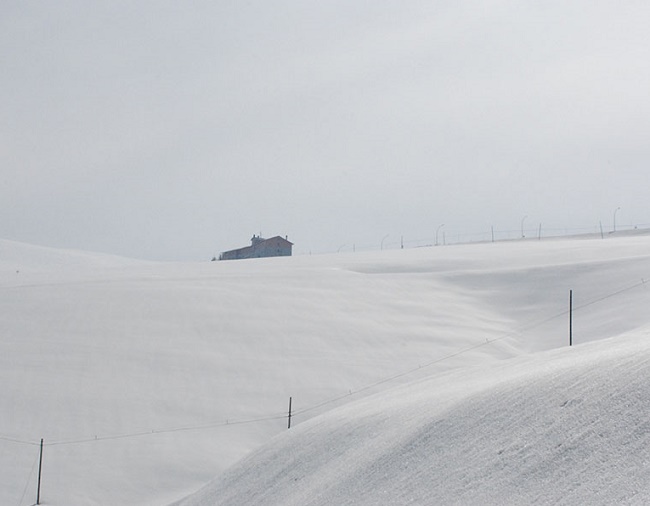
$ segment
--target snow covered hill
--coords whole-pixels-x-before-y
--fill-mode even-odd
[[[430,378],[368,398],[299,425],[258,450],[178,506],[249,505],[323,506],[327,505],[520,504],[650,504],[650,422],[648,418],[650,402],[650,336],[646,331],[589,345],[548,352],[490,367],[464,369],[439,377]]]
[[[367,473],[381,473],[388,446],[399,456],[416,447],[415,434],[425,434],[430,423],[453,441],[453,429],[440,422],[462,414],[461,428],[485,426],[486,433],[498,431],[499,424],[490,419],[487,399],[507,391],[510,402],[532,409],[520,399],[532,395],[523,373],[533,375],[540,387],[566,372],[555,363],[588,347],[567,348],[568,290],[574,290],[574,343],[614,339],[588,346],[605,363],[617,349],[620,334],[630,333],[628,350],[642,342],[648,320],[650,265],[650,236],[505,242],[364,253],[185,264],[140,262],[78,252],[65,252],[0,241],[0,452],[0,504],[32,505],[35,495],[39,439],[45,439],[41,498],[48,505],[158,505],[172,502],[197,490],[258,447],[257,459],[270,458],[301,434],[312,434],[314,454],[306,447],[296,457],[295,476],[315,487],[296,487],[318,504],[329,497],[345,504],[336,469],[349,469],[349,499],[365,487],[375,487]],[[269,480],[253,460],[245,460],[192,500],[202,505],[212,493],[240,502],[245,470]],[[445,480],[456,491],[473,486],[449,466]],[[594,389],[580,393],[583,405],[600,402],[599,376],[594,376]],[[437,452],[470,468],[473,460],[439,444]],[[273,498],[288,481],[282,466],[277,468]],[[519,469],[532,458],[522,449],[508,462]],[[293,430],[286,431],[288,399],[293,397]],[[394,503],[406,503],[406,495],[392,495]],[[413,492],[426,502],[432,491]],[[323,445],[330,445],[333,453],[320,455]],[[509,430],[522,430],[515,417]],[[358,460],[363,447],[368,449],[366,460]],[[532,435],[514,436],[513,445]],[[462,471],[471,477],[482,467]]]

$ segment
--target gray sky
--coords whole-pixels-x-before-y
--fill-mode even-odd
[[[373,249],[398,247],[402,236],[406,247],[433,243],[438,229],[449,242],[490,237],[490,227],[516,235],[523,223],[527,236],[536,235],[540,222],[544,231],[612,229],[615,209],[618,228],[650,224],[650,3],[644,1],[297,1],[40,0],[0,1],[0,237],[56,247],[79,248],[141,258],[172,260],[206,260],[218,252],[247,245],[252,234],[290,236],[296,254]]]

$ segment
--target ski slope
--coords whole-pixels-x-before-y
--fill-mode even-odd
[[[629,457],[598,451],[598,441],[613,449],[622,441],[611,427],[644,435],[636,411],[600,408],[610,399],[627,406],[644,399],[642,382],[650,272],[650,236],[636,235],[477,244],[362,253],[203,263],[153,263],[0,241],[0,381],[0,504],[34,504],[39,439],[45,442],[41,496],[45,504],[157,505],[177,501],[219,477],[185,504],[268,504],[352,504],[447,502],[506,502],[554,501],[556,490],[544,484],[572,462],[588,460],[594,464],[574,487],[578,498],[587,498],[597,482],[618,484],[623,474],[642,481],[645,455],[639,443]],[[604,412],[604,437],[577,437],[579,451],[562,460],[550,447],[560,442],[557,419],[571,426]],[[568,349],[568,290],[574,295],[574,347]],[[513,496],[515,477],[530,465],[530,471],[532,485]],[[624,397],[621,384],[636,383],[637,397]],[[560,384],[577,382],[585,389],[557,393]],[[288,397],[294,399],[292,429],[287,432]],[[378,497],[380,475],[386,483],[385,499]],[[642,469],[636,474],[627,469],[632,461]],[[633,362],[632,372],[615,364]],[[574,405],[591,408],[584,416]],[[619,469],[606,474],[607,462]],[[603,495],[602,505],[615,496]]]

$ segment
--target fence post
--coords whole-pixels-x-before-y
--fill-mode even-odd
[[[41,438],[40,445],[39,467],[38,476],[37,497],[36,504],[40,506],[40,497],[41,479],[42,469],[43,447],[43,438]]]
[[[572,346],[572,315],[573,303],[572,290],[570,290],[569,297],[569,346]]]
[[[288,422],[288,429],[292,428],[291,427],[292,409],[292,397],[290,397],[289,400]]]

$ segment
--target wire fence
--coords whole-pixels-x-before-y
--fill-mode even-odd
[[[419,239],[399,234],[391,234],[386,236],[378,242],[352,242],[341,245],[335,252],[366,251],[388,249],[411,248],[491,242],[499,242],[525,239],[530,240],[537,240],[578,236],[593,236],[603,238],[616,234],[621,235],[637,233],[650,233],[650,223],[643,223],[631,225],[619,225],[614,228],[596,224],[591,226],[569,227],[548,227],[540,223],[533,226],[528,226],[517,229],[499,229],[492,227],[482,230],[464,230],[441,225],[430,235],[422,235]]]
[[[385,377],[354,390],[349,390],[344,394],[340,395],[298,410],[293,411],[292,416],[300,416],[347,398],[360,394],[377,387],[391,382],[483,347],[488,346],[504,339],[521,335],[524,331],[530,331],[551,321],[568,315],[570,309],[566,309],[538,320],[517,327],[496,337],[489,338],[476,344],[462,349],[393,375]],[[119,434],[101,435],[49,442],[45,442],[44,446],[68,445],[155,435],[159,434],[226,427],[277,420],[287,418],[288,412],[277,413],[265,416],[245,419],[229,419],[208,423],[162,428],[156,428]],[[602,296],[588,300],[580,305],[574,306],[573,311],[577,311],[648,284],[643,277],[639,282],[626,286]],[[40,446],[40,439],[31,440],[0,434],[0,440],[25,445]]]
[[[64,440],[46,441],[24,438],[12,435],[0,434],[0,440],[19,445],[38,447],[42,445],[46,447],[85,444],[103,441],[120,440],[170,433],[205,430],[219,428],[233,427],[245,424],[253,424],[284,419],[289,416],[293,417],[310,414],[327,406],[335,404],[345,399],[350,399],[378,387],[423,370],[486,346],[492,345],[507,338],[517,338],[527,331],[532,330],[558,318],[565,317],[569,314],[569,308],[546,316],[538,320],[531,321],[495,337],[489,338],[472,345],[395,374],[380,379],[355,390],[349,390],[345,393],[291,412],[283,411],[269,414],[265,416],[240,419],[229,419],[207,423],[201,423],[172,427],[152,428],[148,430],[131,431],[118,434],[108,434]],[[614,298],[648,284],[645,277],[640,280],[600,296],[586,300],[581,304],[573,307],[573,312],[579,311],[603,301]],[[38,458],[37,454],[28,476],[26,485],[18,505],[22,505],[30,483],[32,479]]]

